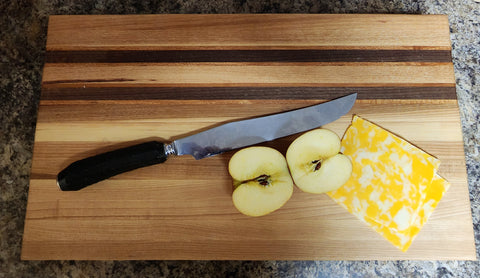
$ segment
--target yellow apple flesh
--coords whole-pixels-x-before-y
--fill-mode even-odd
[[[234,206],[242,213],[249,216],[260,216],[268,214],[282,207],[290,198],[293,192],[293,182],[291,178],[285,158],[282,154],[273,148],[263,147],[249,147],[236,152],[229,161],[229,172],[233,179],[234,187],[232,198]]]
[[[323,193],[335,190],[347,182],[351,175],[352,171],[352,163],[348,157],[340,153],[341,144],[340,139],[334,132],[326,129],[317,129],[305,133],[292,142],[287,151],[286,156],[287,161],[290,172],[295,183],[302,191],[310,193]]]

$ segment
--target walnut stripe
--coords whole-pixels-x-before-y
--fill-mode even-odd
[[[95,87],[97,86],[64,87],[44,86],[42,93],[42,100],[162,100],[194,100],[198,99],[207,100],[213,100],[230,99],[234,100],[259,99],[330,99],[343,96],[352,93],[358,93],[358,99],[457,99],[456,91],[454,86],[442,87],[417,87],[413,86],[409,87],[405,86],[394,87],[390,86],[380,87],[271,87],[256,87],[252,86],[244,87],[132,87]]]
[[[451,52],[448,50],[313,50],[305,49],[303,50],[108,50],[104,50],[84,51],[80,50],[68,51],[46,51],[46,63],[134,63],[157,62],[451,62]]]

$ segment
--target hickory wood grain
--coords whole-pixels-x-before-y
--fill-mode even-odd
[[[185,87],[194,86],[198,87],[241,86],[346,86],[376,87],[381,86],[430,86],[434,85],[438,87],[455,85],[452,63],[403,63],[271,63],[252,64],[248,63],[190,63],[186,64],[176,63],[157,64],[151,63],[145,64],[45,64],[43,75],[43,86],[61,86],[75,84],[79,86],[94,85],[121,86],[168,86]]]
[[[440,15],[322,15],[296,14],[279,14],[273,15],[265,14],[263,15],[171,15],[86,16],[50,16],[46,51],[94,50],[233,50],[281,50],[304,49],[336,49],[439,50],[451,50],[447,17]]]
[[[133,16],[54,16],[50,18],[47,43],[47,53],[36,132],[22,252],[22,259],[103,259],[235,259],[353,259],[476,259],[459,113],[456,96],[447,20],[445,16],[383,15],[161,15]],[[439,173],[452,183],[451,187],[408,251],[404,254],[324,195],[306,194],[297,189],[285,207],[267,216],[258,218],[246,217],[236,211],[231,202],[232,184],[226,168],[233,151],[198,161],[189,156],[173,157],[165,163],[122,174],[77,192],[61,192],[56,185],[56,174],[75,160],[106,151],[150,140],[174,140],[227,122],[290,110],[319,103],[357,91],[359,99],[348,114],[325,126],[342,136],[355,113],[403,137],[442,160]],[[261,144],[284,152],[298,134]]]
[[[30,234],[32,243],[28,247],[30,253],[48,253],[51,259],[75,256],[80,259],[105,259],[111,257],[110,253],[115,253],[118,259],[146,259],[158,256],[159,251],[164,259],[195,259],[200,257],[206,259],[251,259],[252,248],[258,251],[255,256],[260,259],[270,259],[274,253],[277,259],[305,259],[318,258],[341,259],[358,259],[358,257],[380,257],[384,259],[424,259],[436,251],[436,259],[445,259],[449,257],[445,252],[444,242],[438,236],[450,233],[451,225],[455,225],[463,231],[467,231],[463,221],[454,215],[463,213],[453,209],[450,215],[430,219],[439,223],[435,225],[426,225],[417,238],[418,244],[412,246],[411,253],[398,254],[397,250],[383,241],[369,227],[356,224],[355,230],[350,227],[358,220],[339,210],[337,206],[323,196],[316,196],[314,200],[302,193],[295,191],[291,200],[279,214],[261,219],[240,219],[235,212],[224,205],[227,200],[213,200],[209,207],[200,207],[200,218],[192,212],[183,214],[184,211],[198,210],[198,204],[194,202],[190,203],[190,208],[186,207],[165,216],[143,215],[155,211],[165,211],[162,207],[154,206],[160,202],[148,198],[141,207],[151,206],[143,211],[137,208],[142,200],[130,201],[129,215],[111,208],[122,202],[108,202],[109,207],[96,213],[101,215],[106,210],[110,216],[80,217],[73,216],[31,220],[28,227],[37,233]],[[470,234],[457,232],[449,240],[452,244],[451,248],[458,254],[465,253],[465,248],[470,248],[468,243],[463,239]],[[58,207],[59,211],[89,211],[84,206],[80,209],[68,206],[62,201]],[[455,200],[445,200],[438,209],[444,207]],[[304,203],[325,204],[314,206],[300,206]],[[458,259],[468,259],[472,257],[458,255]],[[209,218],[201,217],[209,212]],[[346,245],[350,248],[337,248]],[[69,245],[63,247],[59,242]],[[199,225],[200,221],[208,223]],[[310,222],[306,219],[317,219]],[[218,195],[218,191],[210,192]],[[167,202],[166,205],[175,205]]]
[[[157,104],[96,103],[49,105],[46,112],[39,115],[36,132],[36,141],[41,142],[73,142],[77,141],[92,142],[119,142],[135,140],[154,136],[166,140],[173,140],[229,122],[258,116],[287,111],[319,103],[323,101],[313,100],[250,100],[243,103],[235,101],[209,101],[207,105],[201,101],[161,101]],[[357,100],[355,107],[348,115],[326,125],[341,135],[348,126],[354,113],[375,121],[380,121],[389,129],[410,140],[418,140],[428,142],[439,142],[462,141],[461,133],[444,131],[455,129],[459,122],[458,110],[456,100],[431,101],[425,100],[403,100],[398,101],[386,100],[381,101],[373,100]],[[417,119],[412,123],[411,118]],[[419,128],[425,132],[418,132]]]
[[[222,107],[225,119],[199,101],[170,101],[166,104],[86,103],[81,105],[77,103],[49,104],[49,113],[42,113],[38,121],[35,149],[36,159],[32,168],[30,197],[29,210],[27,228],[32,236],[24,238],[28,244],[23,253],[51,259],[70,257],[81,259],[107,259],[113,256],[117,259],[151,259],[159,256],[164,259],[205,259],[252,258],[248,252],[254,244],[261,252],[255,254],[256,259],[298,259],[419,258],[442,259],[447,258],[468,259],[465,250],[471,249],[468,204],[464,198],[467,188],[461,185],[465,182],[463,147],[460,132],[445,133],[445,130],[455,130],[459,125],[458,111],[456,101],[440,101],[412,100],[385,101],[379,103],[375,100],[359,100],[351,113],[361,115],[397,133],[440,158],[443,162],[439,172],[452,183],[452,187],[422,232],[429,233],[423,243],[420,235],[415,241],[421,243],[404,254],[393,248],[383,239],[346,212],[327,198],[303,193],[297,190],[287,206],[276,213],[259,220],[246,217],[236,212],[231,203],[231,181],[226,168],[231,152],[199,161],[187,156],[170,159],[167,163],[126,173],[79,192],[60,192],[55,185],[56,173],[70,162],[91,155],[135,143],[134,139],[146,136],[154,128],[168,139],[182,133],[198,129],[198,119],[214,123],[255,116],[255,110],[262,109],[268,113],[288,108],[292,109],[315,102],[311,100],[284,101],[272,100],[263,102],[211,101],[211,105]],[[341,135],[351,119],[350,115],[326,126]],[[295,135],[268,143],[284,153]],[[352,244],[348,251],[339,253],[338,248],[345,244]],[[63,123],[66,129],[50,131]],[[236,249],[235,255],[225,253],[229,248]],[[70,242],[63,248],[54,242]],[[287,246],[290,252],[275,254]],[[440,114],[442,118],[432,122],[432,117]],[[416,129],[408,119],[415,119]],[[130,122],[132,126],[123,126],[122,122]],[[444,223],[455,225],[455,232],[449,226]],[[139,136],[126,138],[122,134]],[[112,133],[112,125],[119,133]],[[309,245],[312,249],[300,249]],[[43,244],[47,248],[36,249]]]

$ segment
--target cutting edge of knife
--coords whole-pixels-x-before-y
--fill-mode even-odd
[[[271,141],[294,134],[305,132],[314,129],[319,128],[325,124],[317,126],[301,131],[300,131],[283,136],[280,136],[273,139],[260,141],[252,144],[247,144],[243,146],[226,149],[226,148],[221,151],[213,151],[206,154],[197,155],[190,153],[185,153],[179,154],[178,150],[177,141],[185,138],[183,138],[181,138],[165,145],[165,155],[170,156],[191,155],[197,160],[217,155],[226,152],[244,147],[250,146],[261,143]],[[335,119],[328,122],[329,123],[334,121],[338,119],[342,116],[348,113],[353,107],[357,98],[357,93],[353,93],[348,95],[329,100],[321,103],[310,106],[300,108],[282,112],[276,113],[269,115],[265,116],[261,116],[254,118],[229,122],[213,128],[206,130],[200,133],[209,131],[220,127],[238,122],[246,121],[258,118],[269,117],[269,116],[285,114],[304,109],[324,104],[342,99],[348,100],[350,98],[352,99],[346,103],[350,105],[344,109],[344,113],[340,116]]]

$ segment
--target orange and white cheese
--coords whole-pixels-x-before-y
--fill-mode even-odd
[[[436,173],[440,164],[439,160],[399,137],[376,125],[355,115],[351,125],[347,130],[342,140],[342,152],[352,160],[353,166],[352,176],[346,184],[334,191],[327,193],[331,198],[374,229],[402,251],[406,251],[448,188],[450,184]]]

